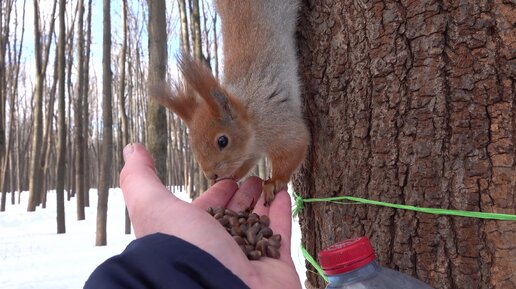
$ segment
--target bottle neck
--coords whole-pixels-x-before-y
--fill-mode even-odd
[[[381,269],[375,259],[369,263],[357,269],[351,271],[336,275],[328,275],[329,286],[325,288],[340,288],[338,287],[332,287],[338,284],[338,286],[351,283],[360,281],[371,277],[378,273]]]

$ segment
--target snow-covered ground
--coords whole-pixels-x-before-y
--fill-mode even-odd
[[[12,206],[8,202],[6,212],[0,212],[0,287],[4,289],[23,289],[36,288],[41,289],[82,288],[85,281],[93,270],[106,259],[123,251],[127,244],[134,239],[134,235],[124,235],[124,228],[125,208],[122,194],[119,189],[112,189],[109,193],[107,227],[107,246],[95,247],[95,220],[97,201],[97,193],[94,189],[90,191],[90,207],[86,209],[86,221],[76,221],[76,206],[75,199],[65,203],[66,221],[66,234],[56,234],[56,205],[54,192],[49,192],[47,205],[46,209],[37,208],[36,212],[26,212],[28,193],[22,193],[21,204]],[[294,262],[303,283],[305,279],[304,259],[299,247],[301,236],[298,223],[293,220],[293,236],[292,251]],[[186,195],[180,193],[179,198],[188,199]]]

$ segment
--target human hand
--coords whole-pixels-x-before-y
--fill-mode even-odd
[[[233,180],[221,180],[211,187],[202,195],[190,204],[182,201],[169,192],[157,177],[151,156],[141,144],[130,144],[124,148],[124,154],[125,164],[120,176],[120,183],[136,237],[140,238],[155,233],[162,233],[175,236],[193,244],[209,253],[241,279],[251,288],[302,288],[291,257],[290,245],[291,239],[291,204],[289,194],[285,191],[280,191],[276,196],[274,201],[269,207],[265,207],[261,187],[262,181],[258,178],[252,177],[245,181],[239,189]],[[241,211],[255,204],[253,212],[259,215],[268,215],[271,221],[270,226],[274,233],[282,236],[279,260],[265,257],[255,261],[249,261],[234,240],[218,222],[205,211],[209,207],[223,206],[236,211]]]

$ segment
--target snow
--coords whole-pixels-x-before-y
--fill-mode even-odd
[[[21,203],[13,206],[8,202],[6,212],[0,212],[0,287],[6,289],[22,289],[37,288],[41,289],[82,288],[84,283],[93,270],[106,259],[123,251],[128,244],[133,240],[135,236],[124,234],[125,207],[121,190],[117,188],[110,190],[108,202],[107,235],[107,246],[95,247],[95,238],[97,195],[96,190],[90,190],[90,207],[86,207],[86,220],[76,221],[76,200],[65,201],[66,227],[66,234],[57,234],[55,192],[51,191],[48,195],[47,208],[38,207],[36,212],[26,212],[28,193],[23,191],[21,198]],[[305,273],[304,258],[299,249],[301,237],[298,221],[294,220],[293,224],[292,253],[295,264],[303,284],[306,278]],[[175,194],[183,200],[189,200],[188,195],[181,193]]]

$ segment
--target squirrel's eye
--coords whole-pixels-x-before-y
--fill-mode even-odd
[[[228,144],[229,140],[228,139],[225,135],[220,136],[217,140],[217,142],[219,149],[221,149],[225,148]]]

